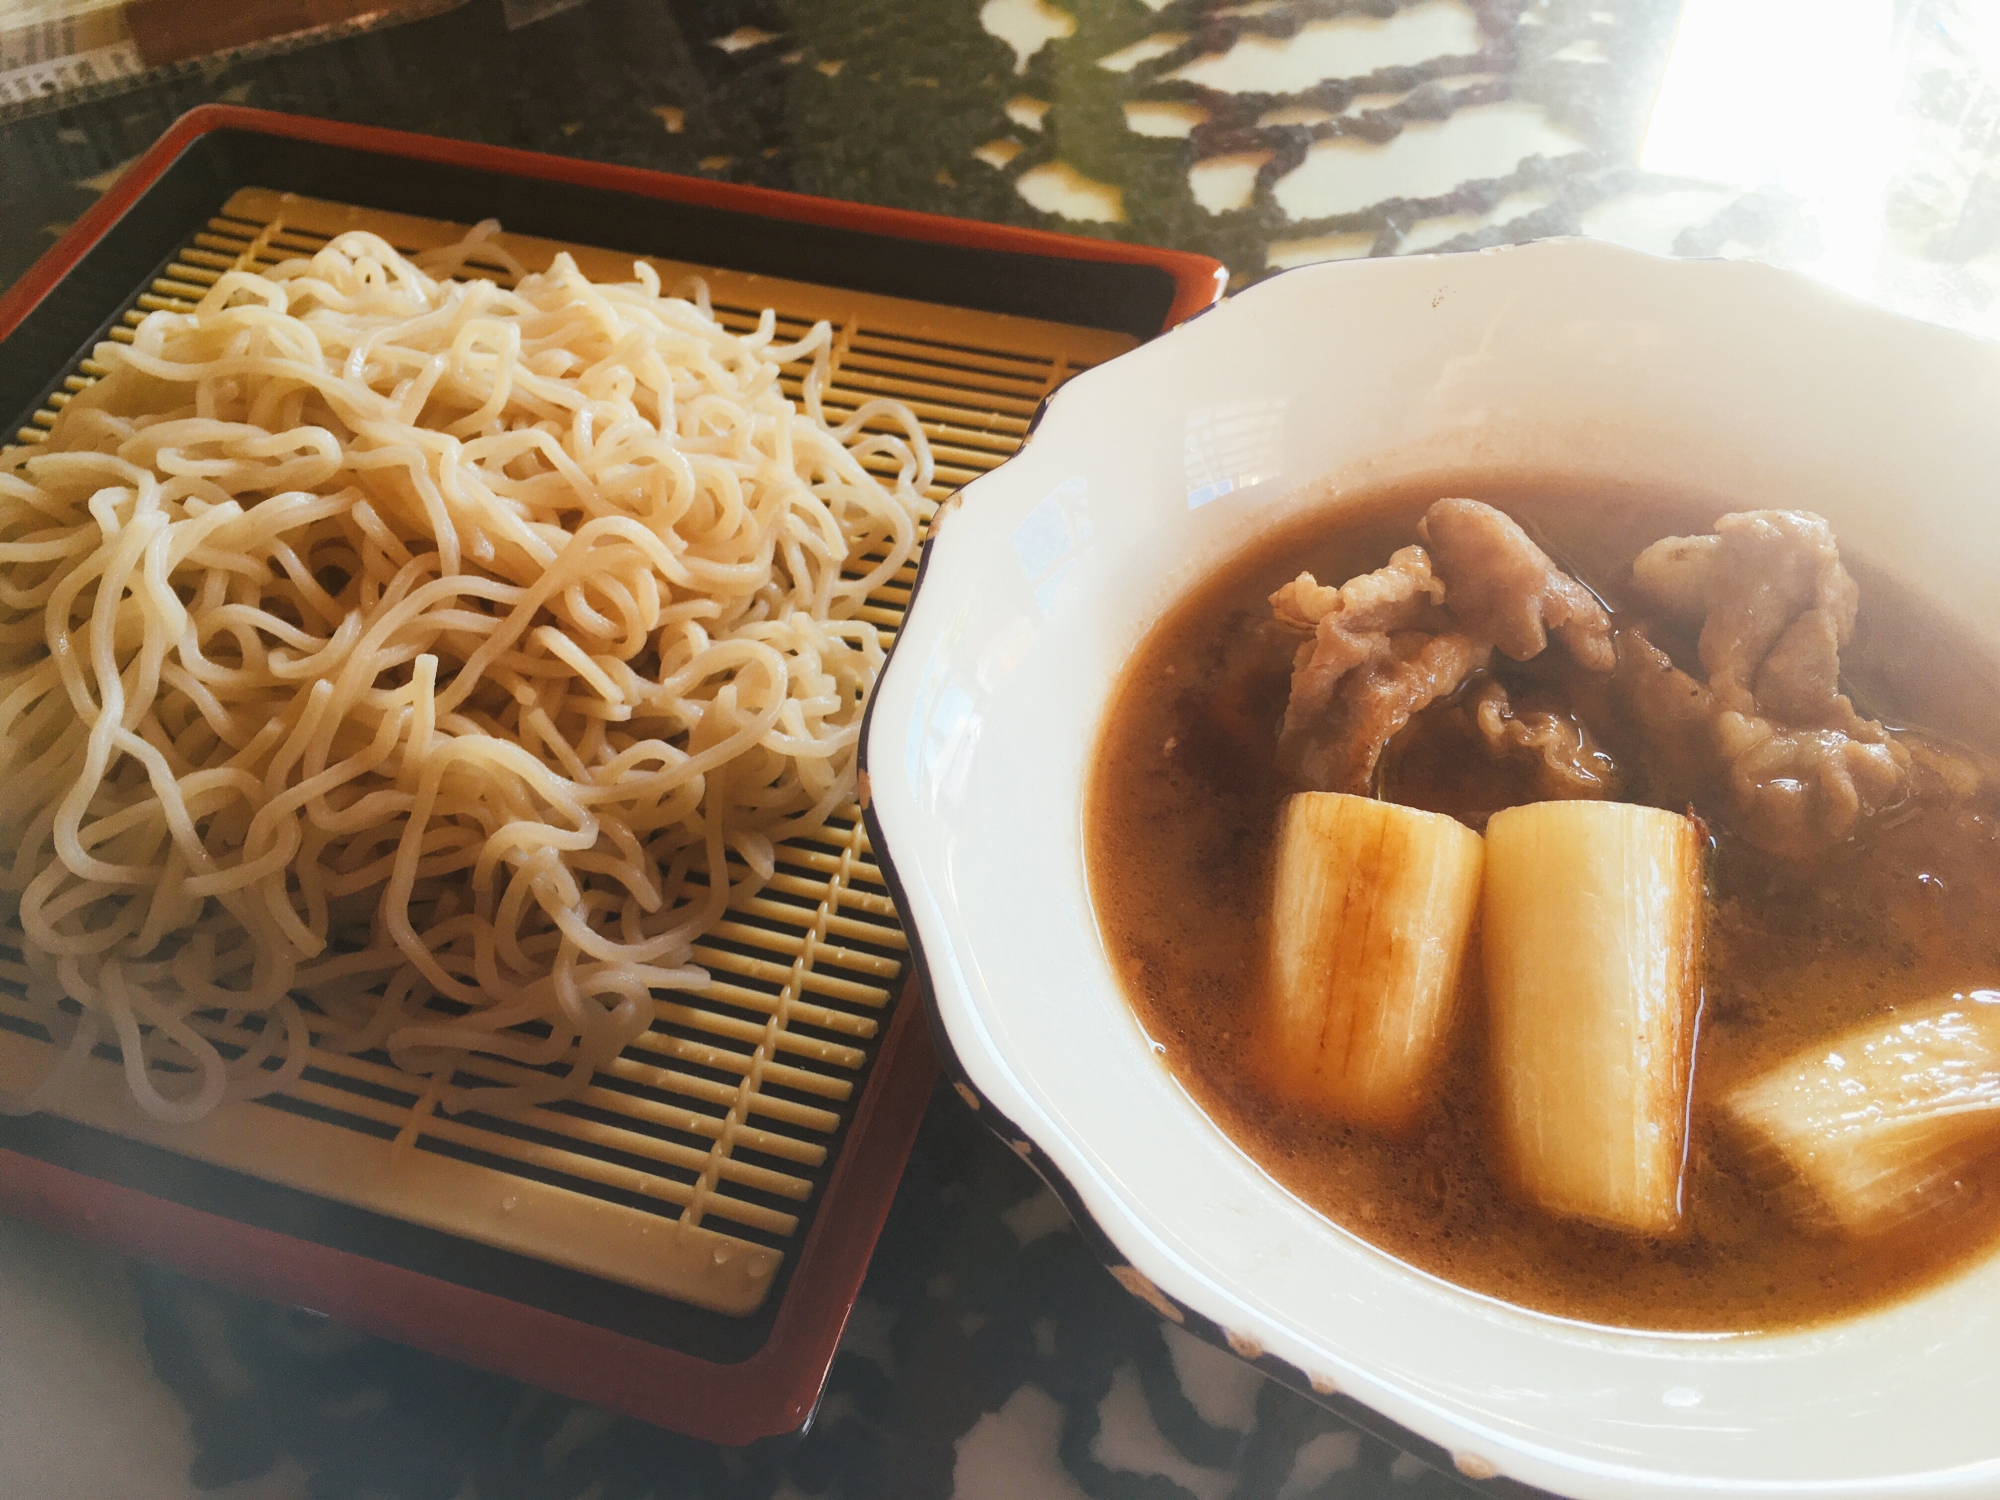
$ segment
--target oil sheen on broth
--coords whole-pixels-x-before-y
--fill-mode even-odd
[[[1331,1219],[1410,1265],[1477,1292],[1585,1322],[1664,1330],[1761,1330],[1811,1323],[1902,1296],[1968,1261],[2000,1239],[2000,1158],[1990,1156],[1951,1185],[1946,1208],[1900,1230],[1856,1240],[1812,1228],[1788,1212],[1718,1118],[1716,1102],[1732,1084],[1853,1022],[1950,991],[2000,985],[2000,821],[1989,802],[1914,804],[1873,819],[1825,858],[1796,862],[1760,852],[1711,817],[1703,983],[1680,1235],[1657,1242],[1546,1214],[1511,1197],[1492,1158],[1477,962],[1467,961],[1440,1097],[1395,1139],[1283,1105],[1253,1076],[1251,1039],[1264,976],[1274,826],[1283,795],[1275,751],[1296,641],[1271,629],[1268,595],[1303,569],[1334,583],[1375,568],[1415,537],[1416,520],[1439,495],[1472,495],[1509,513],[1617,612],[1632,557],[1655,538],[1703,531],[1730,506],[1638,489],[1578,491],[1559,481],[1459,474],[1341,500],[1337,513],[1305,516],[1251,546],[1177,602],[1129,661],[1097,748],[1086,817],[1087,866],[1100,929],[1142,1023],[1192,1097],[1279,1182]],[[1842,655],[1848,681],[1865,712],[1977,745],[2000,737],[2000,691],[1974,648],[1939,643],[1940,623],[1925,605],[1846,558],[1862,589],[1856,638]],[[1497,808],[1537,800],[1524,775],[1470,752],[1463,714],[1444,702],[1414,718],[1385,755],[1382,790],[1393,800],[1482,823]]]

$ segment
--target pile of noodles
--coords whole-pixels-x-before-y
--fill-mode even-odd
[[[373,235],[352,233],[267,273],[227,272],[193,313],[153,312],[130,343],[96,350],[109,373],[66,406],[45,444],[0,450],[0,936],[21,952],[12,969],[61,1049],[48,1076],[0,1081],[0,1108],[36,1108],[100,1041],[117,1044],[136,1100],[158,1119],[181,1122],[296,1079],[309,1047],[385,1051],[449,1107],[466,1099],[453,1074],[494,1058],[509,1088],[477,1087],[484,1108],[570,1094],[653,1022],[655,988],[701,984],[690,950],[733,898],[771,877],[775,842],[815,831],[853,792],[861,708],[883,659],[878,633],[856,611],[912,555],[932,462],[916,417],[898,402],[869,402],[834,426],[819,405],[833,341],[826,323],[780,347],[771,313],[746,337],[716,322],[702,287],[669,297],[643,263],[632,285],[591,284],[566,256],[515,288],[455,278],[481,234],[419,267]],[[256,1046],[232,1060],[211,1043],[219,1022],[262,1016]],[[780,390],[780,364],[811,361],[798,405]]]

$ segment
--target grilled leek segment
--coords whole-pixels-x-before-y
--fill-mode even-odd
[[[1289,797],[1281,813],[1273,909],[1270,1000],[1263,1040],[1271,1084],[1280,1096],[1303,1107],[1389,1131],[1402,1127],[1428,1103],[1452,1021],[1463,958],[1478,904],[1483,854],[1481,837],[1450,817],[1346,794],[1309,792]]]
[[[1942,1182],[1972,1159],[2000,1148],[2000,994],[1957,994],[1870,1020],[1802,1052],[1728,1093],[1723,1106],[1735,1123],[1776,1153],[1806,1185],[1837,1226],[1854,1235],[1874,1234],[1924,1209]]]
[[[1681,814],[1621,803],[1562,801],[1517,806],[1494,814],[1488,825],[1482,945],[1489,1021],[1489,1055],[1502,1153],[1521,1193],[1553,1212],[1647,1235],[1670,1235],[1680,1225],[1687,1114],[1699,990],[1703,841],[1697,826]]]

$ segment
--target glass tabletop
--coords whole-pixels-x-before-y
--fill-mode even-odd
[[[1866,301],[1980,334],[2000,331],[2000,8],[1974,0],[839,0],[589,0],[564,8],[470,0],[394,26],[366,16],[289,43],[129,72],[68,103],[0,102],[0,288],[12,282],[182,111],[202,102],[234,102],[842,198],[1201,251],[1227,263],[1234,288],[1315,260],[1454,251],[1578,233],[1665,255],[1749,257],[1795,268]],[[0,1222],[0,1491],[44,1496],[793,1496],[1124,1497],[1268,1500],[1455,1493],[1459,1484],[1159,1320],[1108,1277],[1029,1170],[942,1090],[931,1110],[818,1415],[802,1440],[721,1450],[8,1222]],[[0,84],[27,66],[5,50],[34,7],[0,3]]]
[[[1668,255],[1753,257],[1795,267],[1899,312],[1990,332],[2000,283],[2000,198],[1990,156],[2000,113],[2000,15],[1977,0],[1412,0],[859,0],[592,0],[525,27],[507,22],[532,7],[474,0],[439,14],[270,55],[187,60],[68,109],[0,104],[0,201],[13,228],[0,245],[0,284],[11,280],[182,111],[204,101],[236,102],[889,205],[1200,250],[1226,261],[1237,287],[1287,267],[1330,258],[1459,250],[1559,234],[1585,234]]]

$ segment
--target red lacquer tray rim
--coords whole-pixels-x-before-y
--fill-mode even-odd
[[[1216,303],[1227,285],[1228,272],[1218,260],[1189,252],[886,207],[409,132],[230,105],[202,105],[187,112],[0,297],[0,338],[5,338],[193,142],[209,133],[238,130],[533,179],[599,188],[644,197],[915,241],[1066,259],[1155,267],[1168,272],[1175,289],[1161,332]]]
[[[717,1443],[739,1445],[796,1431],[811,1417],[931,1092],[937,1069],[913,981],[898,1005],[822,1201],[840,1205],[814,1219],[767,1341],[742,1362],[722,1364],[405,1268],[181,1204],[0,1148],[0,1209],[213,1282],[326,1315],[339,1322]]]
[[[711,1441],[736,1445],[797,1431],[813,1412],[938,1075],[914,968],[885,1035],[765,1342],[742,1362],[721,1363],[396,1265],[193,1207],[0,1148],[0,1208],[271,1300],[310,1308],[356,1328],[423,1348]],[[1161,332],[1217,302],[1228,278],[1219,262],[1196,254],[835,200],[399,131],[234,106],[206,105],[184,114],[0,299],[0,340],[10,335],[190,147],[213,131],[245,132],[920,242],[1158,268],[1171,276],[1174,290]]]

